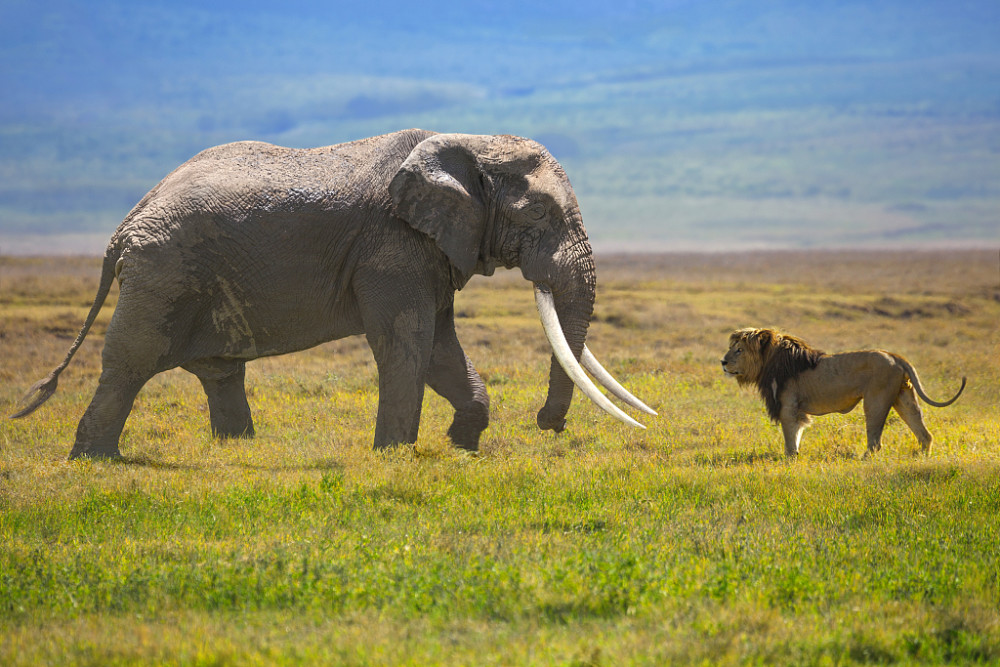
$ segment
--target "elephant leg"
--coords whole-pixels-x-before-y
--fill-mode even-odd
[[[119,448],[119,438],[138,392],[149,378],[126,372],[121,372],[105,367],[100,377],[98,387],[78,426],[74,445],[68,458],[73,459],[81,457],[102,458],[116,458],[121,456]]]
[[[208,400],[212,432],[216,437],[227,438],[253,437],[255,433],[253,422],[245,390],[245,361],[232,359],[212,358],[186,364],[182,367],[197,376],[202,385]]]
[[[424,389],[423,377],[429,362],[431,344],[429,340],[418,352],[407,342],[382,339],[375,341],[369,336],[379,375],[379,400],[373,448],[382,449],[401,443],[415,444],[418,435]]]
[[[424,383],[432,352],[433,340],[433,321],[422,313],[433,312],[432,308],[424,309],[411,307],[399,311],[390,324],[383,326],[374,325],[366,327],[366,336],[377,366],[379,378],[379,401],[373,447],[380,449],[403,443],[415,443],[417,439],[424,391]]]
[[[136,288],[123,285],[117,306],[107,329],[102,357],[102,370],[94,396],[79,423],[70,459],[82,457],[107,458],[120,457],[119,439],[136,397],[145,383],[157,373],[170,367],[161,362],[168,354],[169,339],[162,335],[157,321],[148,317],[146,311],[129,308],[129,304],[135,297]]]
[[[434,345],[427,382],[432,389],[450,402],[455,410],[455,416],[447,434],[456,446],[472,451],[478,450],[480,434],[487,427],[489,420],[489,398],[483,381],[462,349],[455,332],[453,307],[439,314],[435,331]]]

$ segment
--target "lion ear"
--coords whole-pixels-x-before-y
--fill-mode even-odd
[[[761,329],[756,337],[759,343],[760,350],[764,352],[779,345],[781,336],[776,332],[770,329]]]

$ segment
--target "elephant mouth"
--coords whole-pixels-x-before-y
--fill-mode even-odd
[[[623,387],[598,361],[585,345],[579,361],[574,356],[566,339],[556,311],[555,302],[550,288],[545,285],[535,283],[535,299],[545,333],[557,361],[576,386],[595,404],[610,415],[623,422],[637,428],[646,429],[643,425],[621,410],[602,393],[584,371],[584,368],[613,395],[631,407],[650,415],[658,414]]]

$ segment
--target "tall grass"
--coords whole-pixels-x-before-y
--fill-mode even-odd
[[[601,258],[599,300],[588,344],[619,378],[660,412],[645,431],[631,431],[578,400],[563,434],[539,433],[532,417],[543,399],[548,356],[527,285],[514,273],[474,282],[458,297],[459,335],[491,390],[492,420],[478,457],[455,451],[443,436],[451,417],[445,400],[428,394],[418,444],[382,454],[370,450],[376,402],[374,366],[362,339],[342,340],[299,354],[251,363],[248,381],[259,437],[252,441],[213,441],[198,381],[179,370],[159,376],[144,389],[125,430],[122,462],[65,462],[76,425],[97,379],[102,323],[68,372],[58,394],[34,416],[0,423],[0,662],[7,664],[630,664],[705,663],[951,664],[1000,662],[1000,428],[997,421],[1000,290],[993,253],[802,254]],[[779,325],[830,351],[877,344],[908,355],[933,395],[951,394],[962,374],[971,384],[954,407],[924,410],[936,447],[926,459],[899,418],[890,419],[879,457],[863,462],[864,419],[858,414],[820,418],[804,437],[800,460],[784,461],[780,436],[755,397],[721,378],[718,364],[729,329],[750,324]],[[90,260],[55,271],[46,265],[4,259],[0,281],[20,294],[0,304],[1,410],[8,412],[21,392],[62,357],[72,313],[81,320],[98,272]],[[94,279],[67,281],[92,266]]]

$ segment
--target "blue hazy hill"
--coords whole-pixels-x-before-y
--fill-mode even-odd
[[[208,145],[251,138],[298,146],[327,144],[412,126],[445,131],[512,133],[539,138],[564,162],[579,194],[589,230],[597,243],[694,246],[976,242],[1000,237],[1000,3],[993,2],[720,0],[688,1],[419,3],[391,1],[365,3],[220,1],[59,2],[6,1],[0,12],[0,244],[17,249],[23,235],[108,234],[141,196],[174,166]]]

